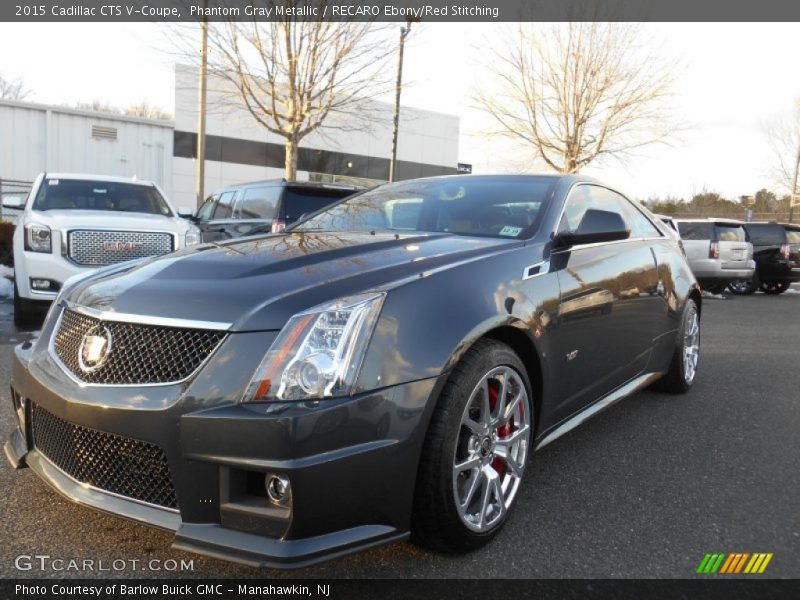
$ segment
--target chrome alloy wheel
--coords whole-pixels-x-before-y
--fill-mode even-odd
[[[493,369],[483,376],[473,391],[463,413],[453,463],[453,486],[456,506],[462,522],[472,531],[486,532],[499,523],[510,507],[521,483],[530,441],[530,403],[523,379],[511,366],[501,366]]]
[[[700,330],[698,313],[696,307],[692,306],[686,318],[683,340],[683,372],[686,383],[691,384],[695,377],[699,360],[700,346]]]

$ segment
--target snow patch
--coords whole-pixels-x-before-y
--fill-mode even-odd
[[[14,291],[14,272],[13,268],[2,265],[0,265],[0,298],[12,298]]]
[[[702,291],[701,294],[702,298],[713,299],[724,300],[728,298],[725,295],[721,294],[714,294],[710,292],[706,291]]]

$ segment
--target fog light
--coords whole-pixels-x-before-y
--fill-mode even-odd
[[[270,500],[274,503],[284,506],[289,505],[291,498],[291,487],[288,478],[279,475],[271,474],[267,474],[265,481],[267,494]]]
[[[47,279],[31,279],[30,281],[32,289],[39,290],[50,290],[51,286],[51,281]]]

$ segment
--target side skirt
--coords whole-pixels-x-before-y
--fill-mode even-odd
[[[649,385],[663,375],[662,373],[647,373],[637,377],[608,394],[573,416],[569,418],[546,435],[536,445],[534,449],[538,450],[567,433],[595,415],[622,399]]]

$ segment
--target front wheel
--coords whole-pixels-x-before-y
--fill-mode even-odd
[[[14,306],[14,322],[17,327],[29,327],[35,325],[38,314],[31,301],[20,297],[16,284],[15,283],[13,300]]]
[[[790,286],[790,282],[780,281],[770,281],[768,282],[763,282],[761,285],[761,289],[764,293],[772,295],[782,294],[788,290]]]
[[[686,393],[692,386],[695,380],[700,356],[700,316],[695,300],[687,299],[681,323],[677,335],[676,344],[668,372],[654,384],[654,388],[661,391],[677,394]]]
[[[476,549],[488,543],[503,526],[522,482],[528,453],[531,448],[532,414],[531,389],[524,366],[516,354],[506,345],[493,340],[480,340],[466,352],[454,369],[440,396],[427,433],[419,466],[412,523],[412,539],[417,543],[441,552],[460,553]]]

